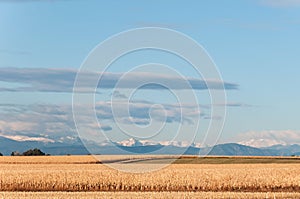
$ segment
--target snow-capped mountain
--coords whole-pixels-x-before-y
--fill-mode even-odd
[[[281,142],[275,142],[272,140],[251,140],[248,142],[238,143],[240,144],[235,143],[221,144],[209,147],[201,147],[201,145],[197,143],[192,143],[185,141],[162,141],[140,140],[132,138],[119,142],[115,142],[108,140],[98,143],[91,140],[82,140],[78,137],[52,138],[47,138],[55,141],[48,142],[42,139],[35,139],[37,136],[34,137],[34,139],[25,137],[9,137],[0,135],[0,152],[3,154],[8,155],[15,151],[23,152],[29,149],[38,148],[44,152],[53,155],[78,154],[76,155],[95,154],[111,155],[132,154],[176,154],[197,155],[202,154],[232,156],[236,155],[253,156],[283,156],[300,155],[300,145],[295,144],[291,145],[287,145]],[[248,146],[253,145],[257,147]]]
[[[121,141],[115,143],[121,146],[131,147],[144,146],[151,146],[158,145],[167,146],[184,147],[191,147],[200,148],[201,146],[201,144],[199,143],[192,143],[188,141],[160,141],[142,140],[138,140],[133,138],[129,138],[131,139]]]
[[[158,143],[162,144],[160,145],[169,146],[184,147],[190,147],[201,148],[201,144],[199,143],[194,143],[194,142],[192,143],[188,141],[162,141]]]
[[[288,144],[283,141],[272,139],[250,139],[252,140],[242,141],[237,143],[242,145],[254,147],[260,148],[263,147],[268,147],[276,145],[286,145]]]
[[[133,138],[130,138],[130,139],[115,143],[121,146],[132,147],[140,146],[144,146],[144,144],[138,140]]]

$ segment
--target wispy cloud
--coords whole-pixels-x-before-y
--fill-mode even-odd
[[[260,21],[254,20],[245,20],[233,18],[218,18],[213,20],[207,21],[200,21],[200,23],[205,24],[214,24],[219,26],[223,26],[231,28],[236,28],[248,30],[267,31],[276,31],[281,30],[284,28],[281,21],[276,21],[276,23],[273,22],[275,21],[258,20]]]
[[[261,3],[264,5],[275,7],[296,7],[300,6],[300,0],[261,0]]]
[[[205,80],[186,77],[184,80],[177,77],[152,73],[139,72],[127,74],[123,79],[122,77],[123,73],[94,73],[86,71],[87,72],[82,72],[83,76],[80,86],[76,91],[85,92],[94,92],[94,88],[90,88],[93,82],[99,78],[102,74],[98,87],[102,89],[108,89],[115,88],[119,80],[122,79],[122,84],[117,87],[122,89],[129,88],[152,89],[165,89],[165,87],[154,83],[157,82],[163,83],[171,86],[167,89],[193,89],[197,90],[216,89],[225,89],[229,90],[234,89],[238,89],[238,85],[233,83],[223,82],[215,80]],[[0,68],[0,81],[11,83],[23,83],[25,86],[12,88],[0,87],[0,91],[20,92],[18,91],[27,92],[32,92],[36,91],[43,92],[72,92],[74,83],[76,77],[77,71],[72,69],[39,68]],[[147,84],[141,87],[145,82],[154,82],[151,84]],[[187,87],[186,81],[191,85]]]
[[[31,53],[31,52],[20,50],[14,50],[4,49],[0,49],[0,54],[4,54],[15,55],[30,55]]]
[[[185,25],[180,24],[170,23],[154,22],[150,22],[140,21],[136,23],[136,26],[139,27],[159,27],[163,28],[178,29],[182,28]]]
[[[247,108],[254,107],[254,105],[247,104],[243,103],[235,102],[228,102],[224,104],[216,104],[216,106],[221,106],[232,107],[236,107]]]
[[[114,98],[127,99],[129,98],[124,94],[119,91],[114,91],[112,95]]]

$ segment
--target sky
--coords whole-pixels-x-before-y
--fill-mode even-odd
[[[94,139],[106,137],[111,140],[118,141],[132,137],[143,139],[164,140],[191,140],[209,145],[226,142],[245,142],[249,143],[265,140],[265,144],[284,143],[289,144],[300,143],[299,111],[300,59],[300,0],[248,0],[236,1],[232,0],[220,1],[215,0],[187,1],[144,1],[132,0],[128,1],[68,0],[0,0],[0,135],[12,138],[38,138],[46,140],[59,140],[72,139],[77,136]],[[77,72],[93,49],[100,43],[114,35],[132,29],[145,27],[157,27],[175,30],[191,38],[200,44],[211,57],[222,77],[222,81],[215,81],[212,90],[205,86],[206,79],[198,75],[190,64],[173,54],[149,49],[128,54],[115,61],[104,75],[104,87],[99,86],[95,95],[98,124],[91,123],[84,111],[90,104],[80,104],[77,108],[81,115],[79,119],[87,127],[80,132],[76,132],[72,109],[72,92]],[[131,91],[139,78],[143,80],[168,82],[172,87],[168,90],[156,87]],[[122,82],[123,88],[114,91],[115,85],[122,75],[137,66],[150,63],[141,74],[133,72]],[[224,84],[227,101],[221,104],[212,104],[209,96],[210,92],[221,93]],[[191,88],[179,89],[184,84],[179,77],[167,70],[161,73],[162,65],[167,65],[185,77]],[[91,73],[87,71],[84,75],[87,84],[103,73]],[[211,115],[212,106],[221,111],[226,109],[226,115]],[[112,96],[120,115],[114,116],[111,106]],[[210,124],[219,132],[204,136]],[[196,101],[186,96],[192,92],[196,94]],[[183,96],[180,107],[176,94]],[[81,88],[81,95],[89,95],[87,90]],[[123,104],[131,96],[130,103]]]

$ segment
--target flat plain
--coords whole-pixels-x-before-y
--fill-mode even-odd
[[[286,199],[291,198],[300,198],[300,193],[289,193],[283,192],[269,193],[271,192],[265,193],[251,193],[247,192],[243,193],[235,192],[0,192],[0,198],[7,199],[22,198],[45,199],[52,198],[56,199],[71,198],[85,199],[92,198],[110,198],[125,199],[134,198],[141,199],[150,198],[179,199],[186,198],[217,199],[222,199],[241,198],[243,199],[268,198],[272,199],[277,198],[282,198]]]
[[[298,158],[246,157],[211,157],[201,158],[186,156],[177,160],[172,164],[162,169],[153,172],[141,173],[125,173],[121,171],[115,170],[100,162],[92,156],[56,156],[34,157],[0,157],[0,198],[45,198],[49,197],[54,198],[108,198],[112,197],[117,198],[146,198],[150,197],[155,198],[300,198],[300,166]],[[114,164],[127,164],[131,162],[137,168],[141,168],[155,164],[163,164],[167,158],[171,159],[175,157],[147,157],[143,156],[135,157],[113,156],[104,156],[101,160]]]

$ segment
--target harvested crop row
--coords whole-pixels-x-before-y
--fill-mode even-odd
[[[61,199],[68,198],[76,198],[80,199],[95,198],[117,198],[124,199],[129,198],[136,198],[140,199],[149,198],[163,198],[168,199],[195,198],[209,199],[214,198],[214,199],[239,198],[247,199],[262,198],[275,198],[277,199],[282,198],[286,199],[287,198],[300,198],[300,193],[288,193],[284,192],[272,193],[251,193],[245,192],[247,193],[231,192],[0,192],[0,198],[10,199],[11,198],[21,198],[40,199],[57,198]]]
[[[0,190],[3,191],[129,191],[133,192],[140,191],[147,191],[151,192],[160,191],[194,191],[198,192],[205,191],[230,191],[239,192],[243,191],[266,192],[270,191],[283,192],[300,192],[300,172],[298,164],[276,164],[272,165],[254,164],[240,165],[236,164],[224,165],[171,165],[164,169],[155,172],[140,174],[125,173],[106,167],[108,166],[97,164],[2,164],[0,168]],[[146,165],[141,164],[136,166],[142,167]]]

